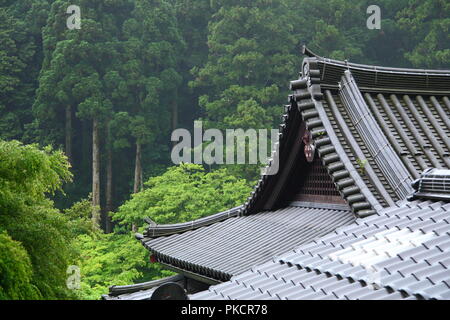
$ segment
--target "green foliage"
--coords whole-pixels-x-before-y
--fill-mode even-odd
[[[6,232],[0,232],[0,300],[36,299],[40,297],[37,289],[32,283],[32,266],[27,252],[19,242],[12,240]]]
[[[21,1],[4,1],[0,3],[0,129],[0,139],[21,139],[26,133],[27,124],[33,120],[30,106],[33,102],[36,85],[36,79],[40,70],[42,57],[41,38],[41,29],[45,22],[47,16],[48,2],[44,0],[25,0]]]
[[[72,264],[80,267],[81,283],[81,288],[72,292],[76,298],[86,300],[98,300],[102,294],[107,294],[110,285],[126,285],[131,283],[150,280],[164,276],[167,272],[161,270],[160,266],[149,262],[149,252],[128,232],[106,234],[92,223],[91,217],[92,211],[91,202],[88,198],[75,203],[71,208],[64,210],[64,214],[69,220],[66,227],[74,234],[70,244],[76,254]]]
[[[53,207],[53,203],[47,198],[47,194],[60,190],[63,182],[70,180],[71,176],[65,157],[60,151],[53,151],[48,147],[42,150],[33,145],[25,146],[16,141],[6,142],[0,140],[0,228],[6,231],[11,238],[19,243],[25,249],[31,263],[33,272],[30,282],[36,288],[39,295],[46,299],[56,299],[65,298],[70,296],[65,287],[66,269],[75,254],[69,245],[72,235],[66,227],[68,220]],[[22,272],[27,269],[22,265]],[[24,260],[25,265],[28,260]],[[24,281],[28,281],[25,276]]]
[[[74,242],[74,246],[79,250],[80,254],[78,265],[81,271],[81,289],[76,291],[77,296],[81,299],[85,299],[98,300],[102,294],[107,294],[109,285],[128,285],[144,277],[160,277],[159,266],[149,263],[149,252],[130,234],[106,234],[99,232],[91,235],[85,234],[78,236]]]
[[[75,203],[71,208],[65,209],[63,213],[69,219],[67,227],[74,235],[91,235],[101,231],[101,230],[94,225],[91,218],[92,212],[92,203],[90,198],[88,199],[84,199],[80,201]]]
[[[208,41],[209,53],[208,60],[202,68],[195,67],[192,71],[196,79],[190,84],[194,88],[201,87],[207,94],[200,97],[199,103],[206,113],[206,119],[211,122],[208,126],[221,128],[233,125],[239,125],[244,128],[252,127],[256,129],[270,127],[275,124],[274,111],[279,104],[286,92],[286,77],[290,75],[294,76],[299,62],[294,52],[298,44],[299,39],[295,37],[293,24],[286,16],[287,11],[285,1],[235,1],[220,8],[211,21],[208,27]],[[250,115],[242,117],[243,107],[238,107],[251,103]],[[259,114],[257,122],[253,117],[255,113]],[[237,118],[241,119],[238,123]]]
[[[359,168],[358,169],[360,173],[360,174],[365,175],[365,168],[368,162],[368,160],[366,159],[357,159],[357,163]]]
[[[0,138],[19,138],[22,134],[21,117],[24,112],[13,107],[18,101],[19,97],[16,91],[21,87],[21,74],[26,66],[27,55],[31,53],[26,51],[32,48],[25,48],[25,44],[20,42],[26,35],[19,21],[13,17],[9,11],[4,8],[0,8],[0,42],[2,45],[0,49],[0,97],[2,97],[0,101]]]
[[[399,28],[406,32],[408,38],[412,40],[413,46],[412,51],[405,53],[405,57],[416,67],[440,68],[447,68],[450,60],[450,3],[445,0],[431,0],[421,1],[415,0],[409,2],[407,7],[402,10],[397,14]]]
[[[33,202],[45,201],[45,197],[46,193],[53,193],[61,188],[63,182],[70,181],[71,177],[69,170],[70,166],[62,152],[58,151],[53,151],[51,147],[46,147],[41,150],[35,145],[24,145],[17,141],[12,141],[8,142],[0,140],[0,209],[4,205],[15,207]]]
[[[250,193],[250,188],[246,182],[231,176],[223,169],[206,173],[202,166],[191,164],[181,164],[181,165],[169,168],[163,175],[149,179],[145,190],[132,196],[131,200],[127,201],[113,216],[120,224],[135,224],[142,227],[144,217],[149,217],[157,223],[162,224],[185,222],[203,217],[207,215],[223,211],[242,204],[245,198]]]
[[[295,50],[299,48],[299,39],[296,35],[287,0],[277,1],[217,1],[213,6],[217,9],[208,26],[208,60],[202,67],[196,66],[192,70],[195,79],[189,83],[191,87],[205,93],[199,97],[199,105],[205,113],[202,117],[206,128],[233,129],[270,129],[278,126],[282,103],[287,95],[286,78],[295,78],[300,62]],[[229,168],[234,175],[253,181],[259,176],[259,168],[253,165],[240,165]]]
[[[146,184],[147,189],[134,195],[132,199],[122,206],[118,212],[114,214],[114,219],[121,225],[129,225],[136,223],[143,225],[143,217],[149,216],[159,223],[171,223],[187,221],[224,210],[241,204],[244,198],[250,192],[250,187],[243,181],[226,174],[225,170],[220,170],[208,173],[199,165],[186,164],[170,168],[165,174],[150,179]],[[131,283],[152,280],[173,274],[161,269],[161,265],[149,263],[149,253],[129,232],[119,233],[120,228],[116,227],[116,233],[107,234],[89,227],[91,223],[89,217],[90,212],[89,201],[85,200],[76,204],[65,212],[77,229],[78,235],[72,243],[79,256],[77,264],[81,271],[81,289],[76,291],[77,297],[81,299],[97,299],[108,292],[108,287],[112,285],[126,285]]]
[[[274,85],[265,88],[259,89],[253,86],[241,87],[236,85],[232,85],[227,89],[225,89],[215,101],[209,101],[209,97],[205,95],[199,98],[199,103],[206,111],[208,116],[204,119],[205,127],[210,127],[222,129],[233,128],[238,128],[247,129],[270,128],[276,113],[280,114],[280,107],[276,105],[270,106],[270,102],[279,96],[279,89]]]
[[[176,53],[184,49],[184,43],[181,37],[177,26],[175,10],[165,0],[140,1],[136,0],[134,9],[129,19],[123,23],[123,36],[125,40],[119,44],[120,48],[120,59],[125,62],[116,66],[117,73],[114,77],[118,87],[113,92],[113,102],[117,102],[116,111],[127,113],[130,119],[127,123],[123,123],[123,127],[128,126],[128,133],[138,144],[151,144],[153,148],[160,148],[159,145],[163,144],[159,138],[163,136],[168,137],[170,125],[170,110],[169,105],[171,100],[167,98],[170,94],[181,82],[180,74],[176,71],[179,57]]]
[[[44,58],[33,108],[35,122],[28,128],[40,137],[38,141],[45,144],[50,143],[61,147],[66,144],[67,137],[73,136],[71,150],[79,150],[71,160],[76,174],[74,184],[66,188],[70,197],[69,204],[85,196],[89,189],[89,177],[87,172],[90,167],[91,140],[85,137],[90,135],[92,119],[98,121],[100,139],[107,140],[104,148],[100,148],[101,154],[112,149],[113,162],[128,169],[114,172],[115,179],[122,181],[116,191],[118,199],[116,205],[130,193],[134,168],[133,152],[137,144],[143,146],[142,156],[144,168],[151,174],[167,165],[171,122],[172,91],[180,85],[182,78],[178,70],[178,62],[184,49],[184,42],[177,27],[176,10],[165,0],[140,1],[136,0],[94,1],[80,0],[76,1],[58,0],[52,3],[48,21],[43,31]],[[69,5],[79,5],[82,10],[82,26],[80,30],[70,30],[66,28],[66,10]],[[67,128],[66,109],[71,109],[71,127]]]
[[[356,60],[363,58],[363,53],[364,47],[368,40],[374,34],[366,28],[366,20],[368,16],[365,9],[372,3],[362,0],[351,1],[343,0],[332,0],[316,1],[307,0],[303,1],[289,1],[289,4],[297,14],[293,16],[296,27],[296,32],[304,44],[321,55],[331,58],[343,60],[345,59]]]

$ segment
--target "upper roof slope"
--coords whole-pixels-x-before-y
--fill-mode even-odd
[[[304,58],[300,80],[290,82],[293,93],[290,98],[291,105],[299,110],[308,130],[312,132],[318,151],[341,193],[358,216],[369,215],[406,197],[412,190],[409,183],[418,177],[421,172],[430,167],[445,168],[450,167],[450,71],[401,69],[377,67],[349,63],[323,58],[315,55],[305,48],[304,52],[311,57]]]

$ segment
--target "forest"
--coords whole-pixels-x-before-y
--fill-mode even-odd
[[[322,56],[359,63],[398,67],[450,69],[450,1],[444,0],[168,0],[0,0],[0,299],[99,299],[111,285],[126,285],[160,278],[172,274],[150,261],[149,254],[135,238],[135,233],[144,231],[147,217],[159,224],[183,222],[219,212],[242,204],[249,195],[260,171],[258,165],[227,165],[173,164],[171,160],[171,133],[178,128],[193,129],[194,121],[201,120],[204,127],[225,130],[229,128],[266,129],[278,128],[290,81],[297,78],[302,60],[301,47],[305,45]],[[381,29],[369,29],[367,8],[375,3],[381,10]],[[80,8],[80,26],[69,29],[71,13],[68,8],[74,5]],[[74,266],[79,269],[80,283],[75,289],[67,284]]]

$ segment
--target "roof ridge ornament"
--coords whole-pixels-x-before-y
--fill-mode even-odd
[[[321,57],[320,56],[316,54],[312,51],[305,45],[303,45],[301,50],[302,54],[308,56],[308,57],[323,58]]]
[[[304,152],[307,162],[311,163],[314,161],[315,151],[316,147],[315,146],[314,140],[310,131],[306,129],[304,134],[302,138],[302,140],[304,144]]]

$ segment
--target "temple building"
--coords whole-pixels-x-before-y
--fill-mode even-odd
[[[393,68],[363,65],[323,58],[305,48],[300,78],[290,82],[291,93],[281,119],[278,150],[270,164],[280,166],[277,175],[262,175],[247,202],[241,206],[194,221],[172,225],[149,225],[144,234],[136,236],[151,253],[151,258],[179,275],[170,278],[130,286],[112,287],[104,299],[151,299],[156,289],[169,283],[184,287],[188,299],[450,299],[450,70],[426,70]]]

